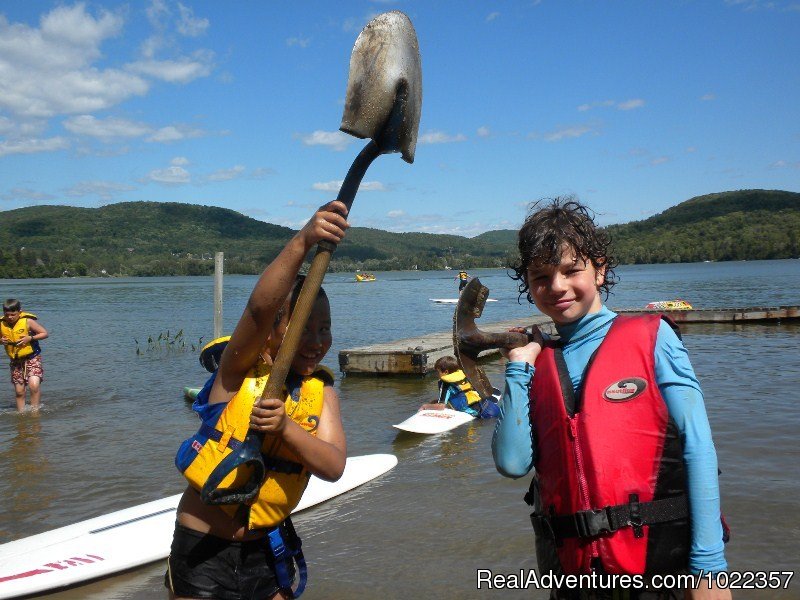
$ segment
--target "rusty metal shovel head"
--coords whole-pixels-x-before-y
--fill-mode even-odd
[[[492,395],[493,388],[490,381],[481,367],[477,363],[480,353],[490,349],[521,347],[533,340],[532,334],[517,332],[485,332],[480,330],[475,322],[481,315],[490,291],[487,287],[483,286],[478,278],[474,278],[464,288],[460,294],[453,320],[453,344],[456,357],[462,370],[470,383],[484,398]]]
[[[403,12],[391,11],[377,16],[367,24],[357,39],[351,55],[349,76],[343,116],[340,130],[360,138],[371,138],[379,146],[381,154],[401,151],[403,160],[413,164],[422,101],[421,62],[416,33],[410,20]]]
[[[461,291],[453,319],[453,344],[456,358],[467,379],[478,393],[483,397],[490,397],[493,392],[493,386],[483,370],[477,363],[479,353],[485,349],[476,343],[476,333],[480,333],[475,324],[475,319],[480,318],[489,294],[489,289],[481,284],[479,278],[473,278]]]

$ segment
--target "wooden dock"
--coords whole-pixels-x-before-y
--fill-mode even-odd
[[[444,355],[453,355],[452,330],[339,351],[339,371],[349,375],[424,375],[433,371],[436,360]],[[617,312],[625,314],[638,314],[659,312],[667,315],[680,324],[705,323],[752,323],[775,322],[800,319],[800,306],[780,306],[774,307],[725,308],[663,311],[648,311],[633,309],[613,309]],[[549,318],[539,315],[524,323],[516,320],[488,323],[477,323],[480,329],[487,332],[506,332],[509,328],[537,324],[545,333],[554,334],[556,329]],[[498,352],[494,350],[480,354],[487,357]]]

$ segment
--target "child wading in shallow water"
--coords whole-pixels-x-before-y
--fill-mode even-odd
[[[536,553],[540,573],[618,575],[664,575],[722,571],[726,570],[715,450],[699,384],[674,323],[655,315],[621,317],[604,306],[601,297],[615,283],[607,236],[596,227],[587,209],[571,199],[558,199],[533,209],[518,234],[520,262],[515,269],[520,292],[556,323],[558,342],[546,340],[534,327],[534,341],[522,347],[503,351],[507,359],[505,388],[492,445],[496,466],[503,476],[518,478],[536,469],[527,501],[535,507],[531,518],[536,538]],[[593,598],[683,599],[685,590],[657,588],[646,589],[552,589],[552,599]],[[685,591],[689,598],[730,598],[730,590],[708,589],[703,579],[698,588]]]
[[[319,364],[332,344],[330,304],[322,289],[315,301],[286,382],[287,398],[259,399],[251,412],[282,341],[302,283],[295,279],[307,253],[323,239],[338,244],[347,228],[345,204],[335,201],[321,207],[263,272],[221,357],[219,366],[193,404],[203,423],[199,432],[182,444],[175,462],[190,482],[180,502],[165,582],[172,598],[210,598],[230,600],[257,598],[291,598],[295,569],[292,558],[281,558],[279,550],[299,550],[299,540],[285,519],[298,502],[311,473],[331,482],[342,476],[346,460],[346,444],[340,416],[339,402],[331,373]],[[199,492],[213,466],[211,457],[242,441],[248,429],[264,434],[266,477],[253,504],[216,506],[203,503]]]
[[[40,386],[44,375],[39,341],[48,338],[48,332],[37,320],[36,316],[31,313],[22,312],[20,300],[9,299],[4,302],[2,319],[0,319],[0,341],[4,346],[10,360],[11,379],[14,386],[17,410],[21,412],[25,410],[26,389],[30,391],[30,406],[32,411],[38,411],[40,407]]]

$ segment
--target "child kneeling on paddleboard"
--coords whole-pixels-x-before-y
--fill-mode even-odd
[[[478,418],[492,418],[498,416],[499,411],[494,399],[483,399],[480,395],[472,386],[461,369],[455,356],[448,355],[440,358],[435,362],[434,367],[439,377],[438,385],[439,391],[439,397],[436,403],[425,404],[418,410],[441,410],[448,408],[466,413]]]
[[[608,236],[597,228],[588,209],[571,198],[557,199],[547,204],[534,206],[518,234],[520,262],[514,268],[520,292],[554,323],[560,337],[557,342],[546,340],[534,326],[533,341],[522,347],[502,351],[506,357],[505,388],[491,448],[497,468],[502,475],[516,479],[536,469],[526,501],[535,508],[531,518],[535,534],[538,566],[541,573],[605,576],[605,589],[552,589],[553,599],[624,597],[638,600],[684,598],[684,589],[657,587],[655,575],[684,575],[724,571],[727,567],[724,550],[724,522],[721,518],[716,454],[700,387],[675,324],[659,315],[620,316],[605,307],[600,296],[615,284]],[[704,577],[697,589],[687,589],[687,598],[730,598],[729,589],[708,588]],[[615,585],[613,576],[635,575],[652,584],[650,589],[623,589]]]
[[[303,282],[296,277],[307,253],[323,239],[338,245],[348,227],[345,204],[335,201],[321,207],[266,268],[256,284],[243,313],[219,360],[219,366],[201,391],[193,406],[202,420],[201,430],[182,444],[175,461],[190,483],[180,501],[165,581],[171,598],[210,598],[229,600],[257,598],[291,598],[301,593],[305,578],[305,566],[299,548],[300,543],[287,517],[296,506],[311,474],[332,482],[342,476],[346,461],[346,445],[332,373],[319,364],[332,344],[330,304],[322,288],[314,303],[286,382],[286,398],[259,399],[284,336]],[[267,472],[254,500],[236,504],[206,505],[200,493],[222,459],[241,449],[249,429],[263,435],[262,455]],[[220,488],[234,489],[253,473],[245,464],[220,482]],[[297,561],[300,580],[296,593],[292,589]]]

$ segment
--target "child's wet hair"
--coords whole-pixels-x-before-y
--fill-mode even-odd
[[[441,357],[435,362],[434,367],[437,371],[452,373],[459,369],[459,365],[456,358],[450,354],[445,356]]]
[[[292,289],[289,296],[288,314],[291,315],[299,297],[306,275],[297,275]],[[276,328],[286,314],[286,307],[285,305],[279,309],[275,317],[274,324]],[[317,298],[328,298],[324,288],[320,286]]]
[[[607,298],[611,289],[616,282],[613,269],[618,263],[610,252],[610,238],[604,230],[596,228],[593,215],[588,208],[577,201],[574,196],[569,196],[539,201],[531,205],[527,218],[518,233],[519,262],[512,266],[515,273],[511,277],[519,282],[518,288],[520,297],[525,294],[529,302],[533,302],[529,292],[527,277],[527,270],[533,264],[542,264],[557,265],[561,262],[564,245],[571,247],[577,255],[591,262],[596,269],[605,268],[605,278],[600,287]]]
[[[19,300],[14,298],[10,298],[4,301],[3,310],[7,312],[15,312],[21,310],[21,304]]]

